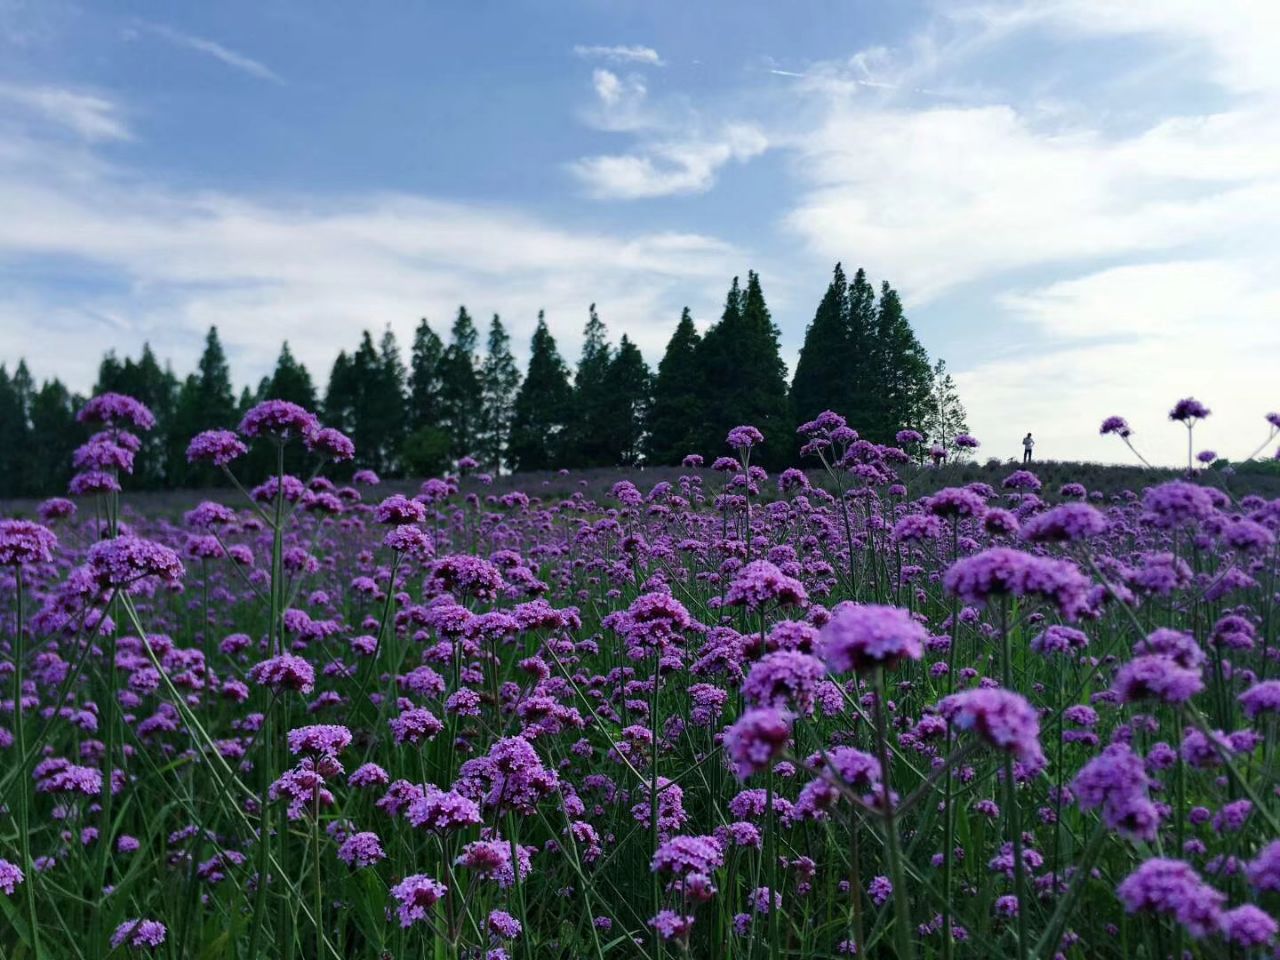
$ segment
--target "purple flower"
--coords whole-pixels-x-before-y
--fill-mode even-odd
[[[46,523],[56,519],[64,519],[74,517],[77,511],[76,505],[70,500],[59,497],[51,497],[42,502],[37,509],[38,516]]]
[[[1267,945],[1273,942],[1279,929],[1277,923],[1272,917],[1256,906],[1249,904],[1245,904],[1220,914],[1219,923],[1221,935],[1231,943],[1248,950]]]
[[[1222,894],[1205,884],[1193,868],[1183,861],[1160,858],[1152,858],[1139,865],[1117,888],[1117,895],[1129,913],[1148,911],[1172,914],[1194,937],[1203,937],[1215,930],[1225,898]]]
[[[694,922],[694,917],[690,915],[681,915],[669,909],[664,909],[649,920],[649,925],[655,929],[663,940],[686,940],[691,932]]]
[[[144,919],[130,919],[120,924],[113,933],[110,941],[113,950],[125,945],[138,950],[158,947],[165,942],[167,931],[165,925],[160,921]]]
[[[1132,433],[1132,431],[1124,418],[1119,416],[1109,416],[1101,423],[1100,435],[1115,434],[1123,438],[1128,438]]]
[[[1080,630],[1060,624],[1055,624],[1048,627],[1031,641],[1031,649],[1038,654],[1045,655],[1056,653],[1069,653],[1085,648],[1088,643],[1088,636]]]
[[[395,742],[399,744],[409,743],[415,745],[432,739],[444,729],[444,724],[426,708],[415,707],[403,711],[399,716],[388,720]]]
[[[923,656],[923,646],[930,636],[924,627],[902,608],[882,605],[856,605],[845,601],[835,608],[832,618],[821,630],[818,643],[818,653],[833,673],[867,670],[876,667],[891,668],[903,659],[918,660]]]
[[[1183,667],[1171,657],[1162,655],[1138,656],[1125,664],[1117,673],[1112,689],[1122,702],[1126,703],[1148,698],[1153,698],[1169,704],[1184,703],[1204,689],[1200,669]]]
[[[399,904],[397,911],[402,927],[411,927],[415,922],[427,920],[427,911],[447,894],[447,886],[423,874],[416,874],[407,877],[389,890],[392,896]]]
[[[246,413],[239,426],[240,433],[251,438],[266,436],[282,439],[294,435],[304,438],[320,429],[315,416],[296,404],[288,401],[273,399],[260,402]]]
[[[0,891],[9,896],[13,895],[17,886],[23,883],[25,879],[23,872],[18,866],[4,859],[0,859]]]
[[[652,857],[651,868],[654,872],[669,873],[678,877],[686,877],[692,874],[709,874],[724,865],[724,850],[721,841],[713,836],[695,836],[679,835],[671,838],[659,846]]]
[[[812,714],[817,686],[825,676],[826,670],[822,662],[814,657],[797,651],[782,650],[768,654],[753,665],[741,689],[746,700],[754,705],[779,708],[792,707],[799,713]]]
[[[1238,699],[1246,716],[1253,720],[1263,713],[1280,713],[1280,680],[1270,680],[1257,683],[1239,695]]]
[[[497,836],[491,840],[484,840],[468,843],[457,858],[454,864],[476,871],[481,877],[496,880],[500,888],[507,889],[513,886],[516,878],[512,868],[512,843]],[[517,848],[519,877],[522,882],[531,870],[530,852],[533,848],[521,846]]]
[[[979,688],[961,692],[944,698],[938,704],[938,712],[958,730],[972,730],[992,746],[1009,752],[1026,765],[1034,767],[1040,766],[1044,760],[1039,741],[1039,720],[1036,712],[1021,695],[999,688]]]
[[[471,799],[453,790],[445,791],[429,783],[421,796],[411,801],[406,811],[406,817],[413,826],[442,833],[481,824],[483,820],[479,806]]]
[[[1002,487],[1006,489],[1019,490],[1030,492],[1035,492],[1040,490],[1042,486],[1041,482],[1032,472],[1019,469],[1012,473],[1002,481]]]
[[[1280,892],[1280,838],[1271,842],[1259,852],[1255,858],[1245,866],[1245,874],[1250,884],[1259,891]]]
[[[753,426],[745,425],[736,427],[730,430],[726,438],[727,445],[736,450],[750,449],[764,440],[763,434]]]
[[[290,730],[287,735],[288,746],[291,753],[296,754],[307,752],[332,756],[336,756],[352,743],[352,733],[346,726],[334,724],[324,724],[300,727]]]
[[[986,513],[987,507],[984,499],[976,492],[966,487],[953,487],[940,490],[925,501],[925,509],[934,516],[950,518],[965,517],[981,517]]]
[[[186,458],[188,462],[207,462],[219,467],[225,466],[247,453],[247,447],[232,431],[220,429],[202,431],[192,438],[187,447]]]
[[[255,683],[276,690],[293,690],[305,694],[309,693],[314,689],[315,675],[314,670],[310,663],[301,657],[287,654],[261,661],[253,666],[248,673],[249,679]]]
[[[1205,520],[1214,513],[1213,499],[1205,488],[1183,481],[1173,481],[1149,488],[1143,494],[1144,517],[1152,525],[1162,529],[1171,529]]]
[[[734,606],[745,606],[751,610],[758,610],[772,601],[780,606],[805,605],[808,599],[804,586],[797,580],[784,574],[776,565],[767,560],[758,560],[744,566],[735,577],[725,596],[725,603]]]
[[[958,560],[944,573],[943,584],[948,591],[973,604],[984,604],[990,597],[1006,595],[1027,597],[1037,596],[1055,604],[1065,619],[1077,619],[1086,608],[1089,581],[1073,563],[1065,560],[1036,556],[1006,547],[995,547],[978,554]]]
[[[352,460],[355,454],[355,447],[353,441],[343,433],[333,428],[325,427],[305,435],[304,443],[308,450],[326,460],[337,463]]]
[[[792,715],[772,707],[747,709],[724,733],[724,748],[738,778],[744,780],[750,776],[768,768],[785,749],[790,739]]]
[[[1032,542],[1076,542],[1106,533],[1108,526],[1105,517],[1095,508],[1083,503],[1068,503],[1053,508],[1043,513],[1031,517],[1023,523],[1021,533],[1024,538]]]
[[[350,867],[358,869],[370,866],[384,859],[386,855],[381,846],[380,840],[376,833],[366,831],[353,834],[341,843],[337,852],[337,857]]]
[[[1211,411],[1201,403],[1193,398],[1189,397],[1178,401],[1170,412],[1168,417],[1172,421],[1184,422],[1189,425],[1198,419],[1203,419],[1210,415]]]
[[[126,424],[136,429],[146,431],[155,427],[155,417],[145,405],[132,397],[112,392],[107,392],[91,398],[77,414],[77,420],[82,423],[98,423],[113,426]]]
[[[172,583],[181,580],[185,573],[185,568],[175,552],[169,548],[158,543],[131,536],[124,536],[113,539],[98,541],[89,549],[88,564],[96,580],[104,587],[122,587],[153,578]]]
[[[1125,744],[1116,743],[1110,745],[1077,773],[1070,787],[1081,810],[1086,811],[1101,807],[1103,820],[1107,827],[1129,840],[1155,841],[1159,825],[1159,812],[1147,794],[1152,782],[1146,773],[1142,759]]]
[[[488,928],[491,934],[497,937],[505,939],[513,939],[521,935],[522,929],[520,921],[507,912],[495,909],[490,912],[488,919]]]
[[[426,521],[426,508],[419,502],[408,498],[400,494],[394,494],[381,502],[374,510],[374,519],[379,523],[393,525],[417,524]]]
[[[33,564],[51,562],[58,543],[57,537],[46,528],[30,521],[11,519],[0,519],[0,566],[27,566]]]

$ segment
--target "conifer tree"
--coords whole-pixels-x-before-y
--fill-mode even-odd
[[[851,342],[848,307],[848,285],[841,266],[837,263],[830,283],[806,332],[799,356],[791,389],[793,411],[800,422],[811,420],[826,409],[842,413],[850,409],[850,375],[854,360]]]
[[[921,429],[930,444],[939,443],[951,458],[962,459],[967,452],[964,448],[956,448],[953,441],[957,435],[968,434],[967,415],[953,378],[947,369],[945,360],[939,358],[933,366],[930,396],[922,421]]]
[[[608,452],[613,464],[632,466],[638,464],[643,458],[648,416],[652,401],[652,375],[638,347],[624,334],[609,369],[608,379],[610,390],[608,397]]]
[[[572,397],[567,367],[546,324],[544,314],[540,311],[531,343],[530,357],[524,381],[516,395],[508,456],[514,469],[522,471],[548,470],[559,466],[565,440],[567,416]]]
[[[904,313],[899,296],[887,282],[882,282],[873,339],[873,381],[879,401],[878,417],[872,418],[869,438],[879,442],[891,442],[895,433],[903,427],[919,428],[927,411],[932,384],[932,374],[927,354],[916,338]]]
[[[168,461],[175,485],[201,486],[223,482],[221,472],[207,466],[186,463],[185,450],[191,437],[206,429],[236,427],[237,406],[232,387],[229,366],[215,326],[211,327],[205,339],[205,345],[195,372],[188,376],[178,391],[171,428],[168,433]]]
[[[71,458],[85,430],[75,420],[76,409],[75,399],[59,379],[46,380],[32,398],[29,412],[32,436],[39,441],[30,445],[27,457],[26,493],[32,496],[48,496],[63,492],[72,475]]]
[[[689,310],[686,306],[660,362],[653,387],[653,399],[649,417],[646,441],[646,461],[655,464],[677,464],[697,446],[703,423],[698,355],[699,336]]]
[[[588,320],[583,331],[583,346],[575,374],[566,465],[577,467],[609,466],[615,463],[609,441],[612,386],[609,375],[614,354],[608,342],[606,329],[597,312],[595,304],[590,304]]]
[[[278,399],[293,402],[312,412],[316,411],[317,400],[315,387],[309,372],[293,355],[286,340],[283,344],[267,388],[265,399]]]
[[[874,368],[876,311],[875,290],[860,267],[848,287],[847,295],[846,322],[849,358],[846,380],[847,398],[844,409],[836,408],[836,412],[846,417],[850,426],[862,433],[875,429],[874,419],[882,399],[878,395]]]
[[[9,374],[4,366],[0,364],[0,495],[8,497],[17,496],[23,493],[24,458],[31,445],[30,408],[29,396],[24,395],[22,383],[25,378],[19,374],[26,369],[24,362],[20,361],[14,375]]]
[[[701,434],[701,451],[704,455],[717,456],[725,453],[724,442],[727,432],[735,426],[749,423],[762,431],[771,445],[758,456],[765,464],[774,466],[790,462],[792,445],[785,365],[780,358],[777,329],[771,320],[757,273],[750,271],[746,290],[740,289],[737,277],[733,281],[721,320],[708,331],[699,348],[699,366],[702,376],[701,398],[705,409],[705,427]]]
[[[494,314],[488,331],[487,352],[480,371],[480,380],[482,401],[478,429],[477,451],[481,461],[490,471],[499,472],[506,462],[512,424],[516,394],[522,378],[510,350],[510,339],[498,315]]]
[[[409,423],[413,431],[424,427],[439,428],[441,416],[441,368],[444,346],[439,336],[431,328],[426,318],[422,318],[416,329],[411,354],[409,382]]]
[[[348,434],[353,434],[355,429],[355,411],[359,401],[355,370],[352,357],[345,351],[339,351],[332,367],[327,383],[323,404],[324,418],[327,423]]]
[[[441,356],[440,373],[440,402],[441,408],[440,425],[450,436],[451,452],[455,459],[474,453],[481,402],[481,389],[476,370],[476,350],[478,338],[472,319],[464,307],[460,307],[452,327],[450,343]]]

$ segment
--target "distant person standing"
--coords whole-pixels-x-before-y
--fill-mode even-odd
[[[1022,444],[1024,449],[1022,464],[1029,464],[1032,460],[1032,453],[1035,442],[1030,431],[1028,432],[1022,440]]]

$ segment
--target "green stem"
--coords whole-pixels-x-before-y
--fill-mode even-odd
[[[902,856],[889,784],[890,774],[886,713],[887,709],[887,695],[883,667],[877,667],[874,674],[876,691],[875,714],[877,745],[881,769],[883,814],[886,837],[886,850],[893,891],[896,950],[899,960],[911,960],[913,954],[910,913],[902,863]]]

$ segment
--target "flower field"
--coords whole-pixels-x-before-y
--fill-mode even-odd
[[[1280,616],[1276,612],[1280,501],[1207,485],[1195,472],[1138,490],[1101,493],[1076,480],[1049,487],[1032,470],[922,492],[904,449],[867,442],[833,412],[799,428],[810,468],[769,476],[751,460],[762,444],[792,442],[742,425],[672,479],[552,497],[473,475],[427,479],[416,495],[383,495],[369,470],[331,481],[355,453],[350,440],[291,402],[260,403],[238,427],[192,437],[187,458],[221,468],[242,498],[144,515],[121,509],[120,487],[154,418],[137,400],[104,393],[80,413],[99,432],[76,453],[75,500],[47,499],[36,520],[0,520],[1,702],[0,957],[544,958],[1055,957],[1274,957],[1280,904]],[[251,445],[278,450],[274,476],[236,474]],[[1189,428],[1208,411],[1185,400],[1173,411]],[[1109,417],[1102,431],[1130,440],[1124,421]],[[312,472],[285,474],[286,455]]]

